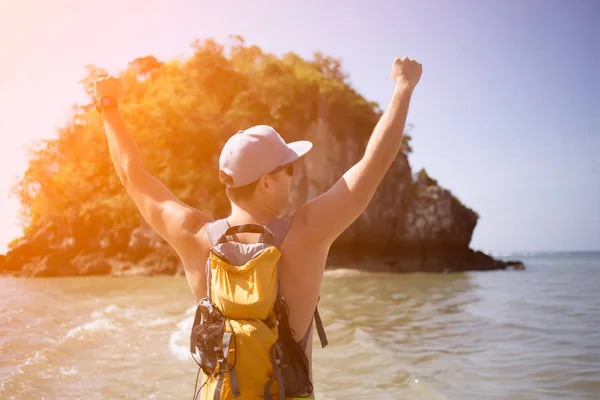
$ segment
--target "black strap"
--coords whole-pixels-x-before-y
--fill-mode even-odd
[[[274,236],[272,232],[266,227],[260,225],[254,224],[245,224],[231,227],[226,230],[220,237],[217,242],[217,244],[224,243],[228,241],[227,237],[235,234],[244,233],[260,233],[263,240],[267,243],[273,243]]]
[[[321,344],[322,348],[324,348],[328,345],[328,341],[320,315],[318,311],[318,306],[314,313],[314,325],[316,326],[318,334]],[[313,328],[313,319],[311,321],[308,328],[303,337],[299,343],[303,351],[306,351],[306,349],[312,328]]]
[[[270,221],[265,227],[257,224],[248,224],[230,227],[226,219],[222,219],[212,222],[207,225],[207,233],[211,247],[213,247],[220,243],[223,243],[228,236],[238,233],[262,233],[260,240],[264,242],[267,238],[269,243],[279,247],[282,243],[292,222],[293,217],[287,219],[275,218]]]
[[[213,398],[213,400],[220,400],[222,389],[224,378],[224,373],[221,373],[219,376],[215,390]]]
[[[314,317],[315,323],[322,348],[324,348],[328,345],[328,341],[320,315],[318,311],[318,307],[315,308]]]
[[[227,236],[239,233],[263,233],[267,231],[267,229],[261,225],[255,224],[242,224],[244,225],[239,225],[228,228],[224,234]]]

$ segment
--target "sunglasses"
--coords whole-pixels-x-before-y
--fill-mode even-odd
[[[281,166],[272,171],[274,172],[272,173],[278,173],[285,170],[287,175],[288,175],[291,177],[293,176],[295,171],[294,164],[292,163],[293,164],[289,164]]]

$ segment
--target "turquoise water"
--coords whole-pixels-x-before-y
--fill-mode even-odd
[[[528,268],[525,272],[503,271],[442,275],[415,274],[401,275],[365,273],[342,269],[328,272],[324,281],[320,308],[329,336],[329,346],[323,350],[315,348],[314,370],[317,399],[600,399],[600,253],[504,255],[523,260]],[[134,278],[95,277],[91,278],[20,279],[0,277],[0,399],[191,399],[197,368],[186,350],[193,316],[193,300],[184,279],[172,277]]]

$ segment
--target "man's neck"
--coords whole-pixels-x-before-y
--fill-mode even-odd
[[[261,204],[252,205],[250,204],[244,204],[240,205],[231,203],[231,215],[227,218],[230,224],[240,225],[241,224],[256,224],[265,225],[270,221],[278,216],[275,210],[265,205]]]

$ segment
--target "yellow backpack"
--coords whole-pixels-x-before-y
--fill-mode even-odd
[[[194,400],[201,393],[202,400],[249,399],[281,400],[310,396],[314,390],[309,376],[308,363],[305,351],[312,327],[312,323],[300,342],[296,341],[288,323],[289,313],[286,303],[279,291],[279,266],[281,257],[280,248],[290,223],[278,218],[265,225],[245,225],[230,227],[225,219],[208,224],[207,231],[211,246],[206,266],[207,286],[207,297],[199,300],[191,335],[190,350],[203,373],[204,383],[198,391],[194,390]],[[246,244],[234,241],[234,235],[240,233],[261,233],[258,243]],[[317,309],[315,310],[315,323],[323,348],[328,344]]]

